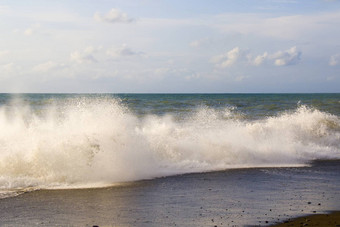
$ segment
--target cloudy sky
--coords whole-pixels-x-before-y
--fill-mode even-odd
[[[178,92],[207,92],[211,93],[248,92],[340,92],[340,0],[184,0],[61,0],[0,0],[0,92],[110,92],[114,93],[147,92],[159,93]]]

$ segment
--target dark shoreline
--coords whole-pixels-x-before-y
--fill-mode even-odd
[[[319,161],[308,167],[235,169],[215,172],[187,174],[128,183],[120,186],[86,189],[37,190],[21,194],[17,196],[0,199],[0,226],[53,226],[138,226],[142,227],[175,226],[184,226],[188,227],[205,226],[270,226],[279,223],[292,224],[291,220],[304,215],[317,214],[323,214],[329,211],[339,211],[340,185],[339,177],[340,165],[339,161],[331,162],[325,162]],[[299,221],[297,226],[305,222]],[[307,226],[312,226],[309,221]]]
[[[332,212],[324,214],[314,214],[300,217],[287,220],[283,223],[276,224],[272,225],[269,226],[273,227],[289,227],[287,226],[293,227],[308,226],[308,227],[312,226],[333,227],[340,226],[340,211],[332,211]]]

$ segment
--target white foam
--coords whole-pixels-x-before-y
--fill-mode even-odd
[[[300,166],[314,159],[327,159],[340,158],[340,119],[336,116],[302,106],[292,112],[287,112],[275,117],[252,121],[241,118],[230,109],[219,111],[207,108],[202,108],[185,119],[175,120],[173,116],[158,116],[150,115],[142,119],[138,118],[116,99],[86,99],[71,99],[61,105],[49,106],[40,111],[32,110],[28,105],[15,105],[0,108],[0,189],[30,188],[56,188],[97,187],[115,183],[184,173],[209,171],[232,168],[244,168],[266,166]]]

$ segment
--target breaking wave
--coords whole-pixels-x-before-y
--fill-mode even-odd
[[[84,98],[65,101],[62,105],[47,105],[39,110],[25,104],[0,107],[0,189],[7,190],[22,188],[54,188],[97,187],[116,183],[185,173],[211,171],[232,168],[297,166],[304,165],[315,159],[340,159],[340,117],[301,105],[295,110],[259,120],[251,120],[243,118],[231,108],[220,110],[203,107],[180,119],[173,115],[158,116],[154,115],[139,117],[133,113],[117,99],[88,99]]]

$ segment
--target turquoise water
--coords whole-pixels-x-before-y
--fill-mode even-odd
[[[306,166],[313,161],[321,159],[331,160],[340,158],[340,94],[0,94],[0,189],[5,193],[23,191],[39,188],[81,188],[106,186],[121,182],[140,180],[186,173],[205,172],[237,168]]]
[[[225,108],[234,108],[241,113],[245,114],[248,118],[257,118],[275,115],[283,111],[292,110],[296,109],[298,105],[305,105],[311,108],[315,108],[321,111],[330,113],[340,116],[340,93],[336,94],[15,94],[0,94],[0,105],[8,104],[14,97],[19,99],[25,103],[37,107],[41,107],[54,102],[61,102],[68,99],[79,99],[83,98],[90,99],[119,99],[122,103],[127,105],[129,109],[140,115],[151,114],[184,114],[192,111],[198,108],[207,107],[218,109]]]

